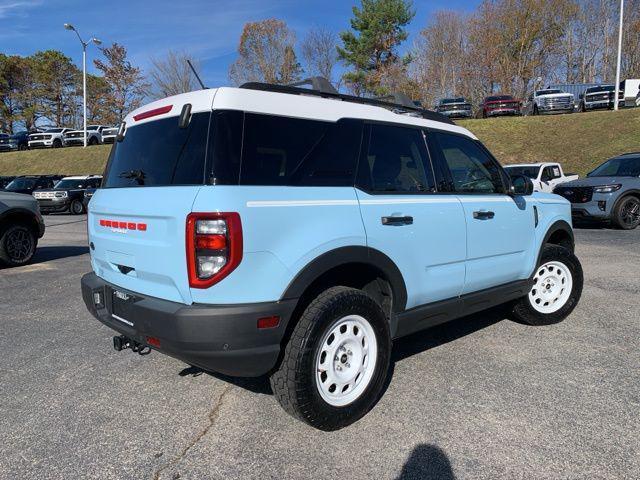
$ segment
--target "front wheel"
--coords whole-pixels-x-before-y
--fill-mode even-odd
[[[70,206],[69,208],[70,212],[74,215],[79,215],[83,213],[84,209],[83,205],[81,201],[76,199],[72,201]]]
[[[388,322],[380,306],[368,295],[360,290],[344,287],[332,287],[321,294],[308,305],[294,329],[287,345],[279,368],[271,377],[272,390],[280,405],[290,414],[316,428],[328,431],[340,429],[358,420],[370,410],[382,392],[389,367],[391,346]]]
[[[581,296],[583,285],[583,273],[581,265],[576,256],[569,250],[563,247],[555,245],[546,245],[543,250],[541,261],[534,275],[532,287],[528,295],[515,302],[512,312],[515,319],[536,326],[553,324],[561,322],[571,313],[576,306]]]
[[[31,260],[35,252],[37,244],[37,238],[33,231],[25,225],[19,224],[10,226],[0,233],[0,262],[13,267],[25,265]]]

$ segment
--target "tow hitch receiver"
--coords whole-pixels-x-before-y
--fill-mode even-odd
[[[121,351],[126,349],[130,349],[140,355],[146,355],[151,352],[151,348],[148,346],[139,343],[123,335],[113,336],[113,346],[115,351]]]

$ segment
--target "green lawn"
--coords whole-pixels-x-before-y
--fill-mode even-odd
[[[583,175],[608,158],[621,153],[640,150],[640,108],[618,111],[609,111],[533,117],[510,117],[476,120],[467,120],[457,122],[477,135],[503,164],[522,162],[556,161],[561,163],[567,172],[575,172]],[[107,145],[84,148],[76,147],[56,149],[48,149],[11,153],[0,153],[0,175],[59,173],[64,174],[89,174],[102,173],[111,147]]]

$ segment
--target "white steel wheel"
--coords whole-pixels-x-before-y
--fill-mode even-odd
[[[563,263],[556,261],[551,261],[542,265],[538,268],[534,277],[534,284],[529,294],[529,298],[532,308],[538,312],[545,314],[553,313],[559,310],[564,306],[571,295],[573,284],[573,279],[570,269]]]
[[[316,382],[318,391],[323,400],[334,407],[342,407],[350,404],[360,397],[370,383],[376,369],[377,353],[378,347],[375,332],[369,321],[358,315],[349,315],[339,319],[330,326],[319,344],[316,354]]]

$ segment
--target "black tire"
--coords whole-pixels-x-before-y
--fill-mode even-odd
[[[26,151],[28,147],[26,146],[28,145],[20,144],[18,148],[19,151]]]
[[[83,213],[84,213],[84,207],[81,201],[77,199],[73,199],[69,207],[69,212],[74,215],[79,215]]]
[[[52,144],[53,148],[60,148],[62,147],[62,143],[61,140],[57,139],[55,139]]]
[[[618,228],[626,230],[632,230],[636,228],[640,225],[640,198],[632,195],[628,195],[620,199],[614,209],[612,217],[614,225]]]
[[[391,343],[388,322],[384,313],[378,303],[361,290],[344,287],[332,287],[322,293],[312,301],[302,314],[285,348],[283,358],[277,370],[271,376],[271,387],[276,398],[285,411],[294,417],[320,430],[331,431],[346,427],[364,416],[373,406],[383,391],[390,363]],[[323,339],[346,315],[359,315],[367,321],[375,335],[377,346],[377,358],[369,381],[362,393],[350,403],[343,406],[334,406],[323,399],[319,390],[316,362],[319,357]],[[340,361],[336,355],[336,364]]]
[[[584,103],[585,102],[582,102],[579,109],[581,113],[586,113],[587,109],[586,111],[586,107]]]
[[[539,113],[537,105],[535,105],[534,104],[533,109],[532,115],[537,116],[535,115],[539,115]]]
[[[98,141],[96,137],[91,137],[89,140],[88,145],[90,146],[94,146],[98,144]]]
[[[4,228],[0,233],[0,263],[13,267],[21,266],[27,264],[32,258],[35,252],[37,245],[37,237],[31,229],[27,225],[21,224],[15,224]]]
[[[531,291],[544,288],[539,282],[537,276],[540,272],[540,268],[550,262],[555,262],[560,263],[567,267],[571,275],[572,285],[570,293],[561,308],[551,313],[542,313],[534,308],[530,295],[525,296],[515,302],[512,309],[512,315],[515,320],[536,326],[549,325],[561,322],[571,313],[576,306],[581,296],[583,285],[583,271],[580,263],[576,256],[569,250],[563,247],[556,245],[544,245],[541,260],[534,275],[535,283]]]

